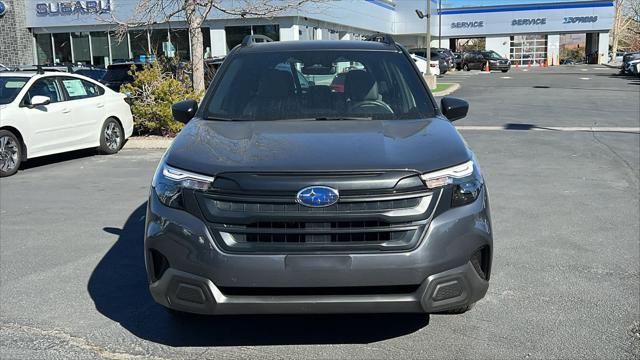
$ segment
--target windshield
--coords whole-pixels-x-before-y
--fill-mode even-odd
[[[493,51],[488,51],[486,52],[482,52],[482,54],[485,59],[494,60],[498,60],[503,59],[497,52]]]
[[[8,104],[12,102],[16,97],[20,91],[28,81],[30,79],[26,77],[0,77],[0,105],[4,104]]]
[[[321,120],[344,119],[403,119],[435,117],[434,106],[418,74],[409,60],[399,52],[380,51],[290,51],[286,52],[250,53],[234,56],[204,105],[203,117],[207,119],[250,120],[316,119]]]
[[[131,66],[120,66],[111,68],[109,68],[101,80],[106,81],[133,81],[133,76],[130,75],[129,72],[131,70]]]

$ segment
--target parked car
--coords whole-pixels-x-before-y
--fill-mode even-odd
[[[13,175],[18,169],[23,161],[42,156],[85,148],[98,147],[103,153],[110,154],[118,152],[127,138],[131,135],[133,128],[132,114],[123,94],[116,93],[90,78],[75,74],[56,72],[40,72],[0,72],[0,177]]]
[[[640,63],[640,57],[639,59],[633,60],[629,62],[627,66],[628,70],[627,72],[634,75],[638,76],[639,74],[638,67],[639,69]]]
[[[449,64],[444,56],[443,56],[434,49],[430,50],[430,56],[431,60],[438,61],[439,63],[439,70],[441,75],[446,74],[450,68]],[[409,50],[410,53],[420,56],[426,59],[426,48],[414,48]]]
[[[161,159],[151,184],[144,235],[145,263],[152,297],[178,317],[182,311],[203,314],[405,312],[465,312],[488,292],[492,257],[492,230],[487,193],[475,155],[450,122],[467,116],[468,102],[445,96],[440,109],[409,54],[386,35],[377,35],[374,41],[301,41],[256,43],[248,39],[229,53],[200,104],[190,100],[172,105],[174,119],[187,124]],[[345,67],[344,92],[332,92],[328,84],[312,81],[313,77],[336,77]],[[282,63],[299,70],[311,86],[304,91],[291,71],[278,70]]]
[[[94,80],[99,81],[103,78],[107,71],[107,70],[103,68],[93,67],[82,66],[78,67],[72,67],[72,73],[77,74],[88,77]]]
[[[511,64],[509,60],[501,56],[496,51],[474,51],[474,52],[466,52],[462,58],[461,65],[465,71],[476,70],[483,70],[488,62],[490,70],[499,70],[503,72],[508,72],[510,68]]]
[[[450,49],[444,48],[436,48],[435,50],[442,56],[444,56],[446,61],[449,66],[449,69],[455,69],[455,55]]]
[[[426,74],[427,72],[427,60],[424,58],[420,56],[413,54],[411,54],[411,56],[414,61],[418,67],[418,68],[422,74]],[[430,63],[431,74],[436,76],[440,75],[439,61],[435,60],[431,60]]]
[[[130,72],[133,68],[136,71],[141,71],[145,63],[139,62],[123,62],[121,63],[115,63],[108,66],[106,72],[100,81],[104,85],[117,92],[120,90],[121,86],[125,84],[132,83],[134,79]]]
[[[456,70],[462,70],[462,53],[454,53],[454,66]]]
[[[628,65],[633,61],[639,59],[640,59],[640,52],[637,52],[633,53],[627,53],[623,56],[622,65],[620,73],[623,74],[632,74],[632,70],[630,66]]]

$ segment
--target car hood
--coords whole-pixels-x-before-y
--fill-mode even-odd
[[[471,154],[462,138],[449,121],[441,118],[424,120],[306,121],[291,120],[283,121],[213,121],[194,119],[181,131],[166,154],[165,161],[170,165],[186,170],[211,175],[227,172],[287,172],[324,171],[412,170],[418,172],[427,172],[462,163],[471,159]]]

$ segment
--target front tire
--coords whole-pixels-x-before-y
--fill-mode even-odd
[[[508,70],[500,70],[504,73],[508,72]]]
[[[122,147],[124,142],[124,133],[122,128],[118,121],[112,118],[108,118],[105,122],[101,130],[100,137],[100,142],[99,151],[105,154],[114,154],[118,152]]]
[[[468,65],[469,64],[465,64],[463,67],[463,70],[466,71],[470,71],[470,69]]]
[[[0,130],[0,177],[7,177],[15,174],[18,170],[21,164],[23,154],[22,151],[22,144],[15,134],[6,130]]]

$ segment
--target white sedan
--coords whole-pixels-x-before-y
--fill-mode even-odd
[[[54,72],[37,73],[33,72],[0,72],[0,177],[13,175],[18,169],[22,161],[37,157],[80,149],[96,147],[103,153],[110,154],[118,152],[127,138],[133,133],[133,121],[131,111],[125,95],[118,93],[87,77],[68,73]]]
[[[414,54],[410,54],[411,58],[413,59],[421,73],[424,75],[427,71],[427,63],[426,58]],[[430,60],[431,74],[434,75],[439,76],[440,74],[439,61],[434,60]]]

